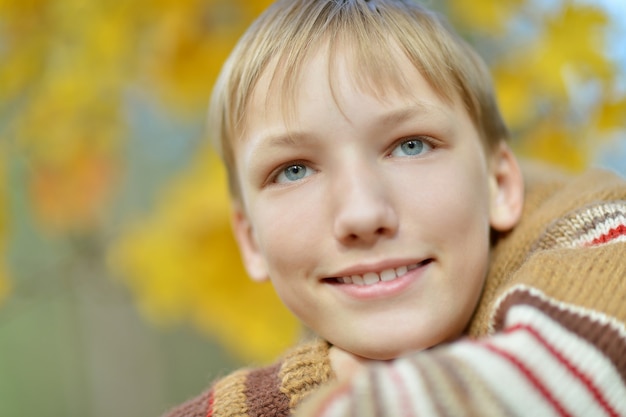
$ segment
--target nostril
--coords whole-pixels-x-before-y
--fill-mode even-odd
[[[397,232],[399,219],[391,202],[387,197],[383,196],[370,195],[365,193],[360,193],[358,189],[353,190],[351,198],[341,198],[334,216],[333,230],[336,238],[345,243],[355,244],[357,242],[361,242],[370,244],[378,239],[394,235]]]

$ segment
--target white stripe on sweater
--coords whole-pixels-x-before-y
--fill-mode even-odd
[[[551,405],[539,391],[529,381],[526,376],[520,373],[519,369],[508,360],[488,350],[478,343],[462,342],[451,346],[450,352],[466,362],[482,380],[484,384],[491,388],[495,395],[511,409],[516,411],[520,415],[537,416],[557,416]]]
[[[539,310],[527,305],[517,305],[510,308],[507,314],[505,327],[509,328],[516,325],[529,325],[540,331],[542,337],[559,352],[595,386],[613,409],[617,410],[621,415],[626,415],[626,389],[620,376],[609,359],[592,344],[564,329],[561,325]],[[586,401],[597,405],[597,402],[579,378],[575,377],[561,365],[552,360],[552,354],[543,349],[537,348],[537,355],[542,357],[537,361],[524,359],[532,368],[546,376],[553,391],[574,407],[582,407],[582,403]],[[522,353],[512,338],[499,338],[494,338],[494,342],[505,346],[513,352]],[[566,370],[566,378],[571,382],[568,387],[555,375]],[[603,415],[594,414],[590,411],[588,415]]]

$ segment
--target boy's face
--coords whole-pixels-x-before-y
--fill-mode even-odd
[[[249,274],[259,280],[269,277],[282,300],[303,323],[334,345],[358,355],[374,359],[390,359],[408,351],[426,348],[458,336],[465,328],[478,301],[488,265],[490,227],[505,229],[512,226],[518,215],[498,207],[502,198],[500,167],[512,158],[505,147],[488,157],[471,120],[458,99],[453,104],[441,99],[409,62],[398,59],[413,90],[401,95],[390,92],[383,101],[356,87],[350,72],[353,67],[338,59],[334,67],[335,99],[329,87],[328,61],[324,49],[310,60],[300,79],[292,118],[284,115],[282,103],[268,92],[268,74],[262,78],[253,96],[244,137],[234,147],[243,200],[235,206],[234,227]]]

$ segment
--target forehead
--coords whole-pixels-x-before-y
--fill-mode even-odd
[[[247,102],[239,139],[243,140],[256,132],[249,131],[262,118],[267,118],[271,113],[273,120],[280,116],[282,125],[291,126],[298,118],[304,103],[310,104],[314,100],[331,99],[339,113],[343,113],[347,95],[353,96],[357,94],[378,102],[386,108],[395,106],[408,107],[454,107],[459,101],[455,94],[451,97],[433,88],[399,46],[392,41],[388,41],[385,48],[380,48],[375,57],[366,57],[361,54],[358,47],[349,42],[337,43],[324,42],[297,62],[276,59],[272,60],[261,74]]]

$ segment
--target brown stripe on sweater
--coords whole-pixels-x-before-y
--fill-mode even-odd
[[[626,335],[622,332],[608,320],[601,320],[594,318],[592,314],[608,318],[610,317],[602,313],[559,302],[536,290],[532,292],[528,287],[516,286],[507,292],[496,307],[493,317],[493,324],[496,331],[504,329],[507,311],[516,305],[528,305],[538,309],[569,331],[578,335],[596,348],[613,363],[621,377],[622,381],[626,384]]]
[[[479,375],[465,362],[443,349],[436,349],[426,356],[418,356],[411,358],[413,365],[420,370],[420,374],[425,382],[425,387],[428,392],[428,398],[432,398],[432,404],[436,409],[436,416],[457,416],[461,415],[470,417],[495,416],[510,416],[515,415],[494,393],[484,382],[483,378]]]
[[[164,415],[164,417],[207,417],[209,402],[212,390],[207,390],[200,395],[184,403],[179,405]]]
[[[287,417],[290,411],[289,406],[289,397],[280,391],[280,381],[279,377],[280,363],[272,366],[251,371],[247,377],[245,390],[247,399],[248,413],[248,417]]]
[[[457,402],[457,408],[453,410],[453,415],[481,416],[496,416],[505,417],[517,415],[502,400],[502,398],[497,397],[492,389],[484,383],[484,379],[466,362],[451,354],[446,350],[434,350],[429,360],[438,365],[448,382],[450,388],[445,391],[456,396]]]
[[[213,390],[214,392],[213,412],[212,417],[223,417],[230,416],[247,417],[248,408],[246,398],[245,386],[247,377],[250,372],[249,370],[240,370],[229,375],[216,383]]]
[[[417,369],[425,383],[424,386],[427,393],[427,398],[430,398],[432,404],[436,411],[436,416],[447,417],[454,415],[450,402],[451,399],[449,387],[443,386],[442,379],[435,376],[434,364],[428,360],[420,360],[419,356],[410,358],[411,365]]]

